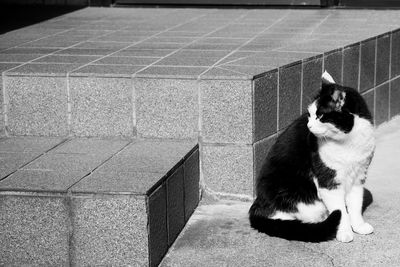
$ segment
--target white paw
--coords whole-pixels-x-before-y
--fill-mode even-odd
[[[336,238],[338,241],[347,243],[352,241],[354,237],[353,232],[349,231],[340,231],[340,229],[337,233]]]
[[[354,232],[358,233],[359,234],[365,235],[373,233],[374,229],[369,223],[363,223],[363,224],[352,227]]]

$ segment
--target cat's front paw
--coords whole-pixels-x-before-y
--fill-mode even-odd
[[[354,232],[358,233],[359,234],[365,235],[373,233],[374,229],[369,223],[363,222],[365,223],[356,226],[352,226]]]
[[[349,231],[340,231],[340,230],[337,232],[336,239],[341,242],[347,243],[352,241],[354,237],[353,232]]]

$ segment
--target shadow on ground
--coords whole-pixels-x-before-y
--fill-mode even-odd
[[[84,8],[79,6],[53,6],[31,5],[26,6],[22,5],[0,5],[0,34],[4,34],[4,33],[24,27],[43,21],[68,13],[75,11],[79,9]]]

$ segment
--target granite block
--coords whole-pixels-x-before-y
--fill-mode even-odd
[[[244,74],[246,73],[240,73],[236,71],[227,69],[224,67],[213,67],[205,72],[199,76],[199,79],[204,80],[253,80],[254,76],[255,75]]]
[[[389,83],[385,83],[375,88],[375,125],[379,125],[389,119]]]
[[[160,79],[144,79],[138,78],[134,80],[134,87],[136,99],[135,106],[136,109],[137,131],[138,136],[144,137],[171,138],[181,139],[196,138],[198,134],[198,85],[196,81],[188,80]]]
[[[306,111],[309,104],[311,104],[315,97],[317,93],[321,88],[322,65],[323,61],[322,57],[321,57],[303,62],[303,67],[302,72],[303,70],[302,93],[302,112]]]
[[[391,36],[391,73],[390,77],[393,78],[398,77],[396,76],[400,75],[400,31],[395,31]]]
[[[164,174],[155,172],[127,172],[124,170],[104,171],[100,170],[96,170],[91,174],[80,181],[70,189],[74,192],[97,193],[130,194],[146,194],[155,184],[161,180]]]
[[[163,59],[156,63],[154,64],[157,65],[178,66],[211,66],[217,62],[220,58],[216,57],[182,57],[178,55],[176,57],[174,54]]]
[[[50,170],[63,172],[74,171],[78,171],[83,174],[87,173],[99,166],[107,157],[104,155],[77,154],[59,154],[47,153],[29,164],[23,167],[23,169],[28,170]]]
[[[254,187],[256,184],[256,180],[258,177],[264,162],[268,153],[270,149],[276,141],[277,137],[277,134],[259,141],[254,144],[253,143],[254,163]]]
[[[278,114],[278,129],[280,130],[286,127],[295,119],[300,115],[301,89],[301,78],[302,64],[297,64],[289,67],[284,67],[279,69],[279,82],[278,97],[279,101],[278,106],[279,107]]]
[[[60,266],[67,266],[69,263],[69,240],[68,209],[67,202],[64,198],[51,197],[29,196],[0,195],[0,238],[3,242],[0,242],[0,265],[5,266],[41,266],[45,265]]]
[[[78,136],[133,136],[135,131],[134,127],[133,108],[133,88],[131,79],[101,78],[71,78],[69,79],[71,106],[71,133]]]
[[[77,266],[112,265],[132,265],[141,266],[148,265],[148,242],[147,225],[146,202],[144,197],[140,196],[121,196],[89,198],[76,196],[72,198],[72,216],[73,232],[71,240],[71,265]]]
[[[376,85],[378,85],[388,80],[389,80],[390,57],[390,35],[383,35],[385,36],[378,37],[377,40],[377,47],[376,68]]]
[[[148,204],[148,217],[149,241],[150,261],[150,267],[158,266],[168,249],[168,225],[167,208],[167,192],[165,184],[163,184],[149,197]]]
[[[74,138],[65,143],[50,151],[50,153],[69,154],[94,154],[92,155],[100,154],[106,157],[113,155],[119,151],[128,144],[131,142],[127,140],[117,139],[109,139],[87,138]]]
[[[268,72],[272,70],[276,69],[276,67],[267,65],[258,66],[238,65],[231,65],[226,64],[219,67],[221,68],[232,71],[236,73],[237,73],[236,78],[236,79],[240,79],[241,75],[245,75],[252,78],[250,79],[256,79],[263,76]]]
[[[375,99],[374,101],[375,95],[375,90],[371,90],[366,93],[362,94],[363,97],[373,118],[374,120],[375,116]]]
[[[64,136],[68,134],[67,117],[67,82],[65,78],[47,77],[5,77],[6,99],[8,102],[8,132],[12,135],[27,135],[58,136]]]
[[[10,174],[16,171],[21,167],[35,159],[38,155],[38,152],[22,153],[8,153],[0,152],[0,180]]]
[[[254,80],[254,86],[253,84],[254,92],[253,103],[254,131],[254,137],[253,142],[260,140],[276,132],[277,128],[277,81],[278,72],[274,71],[268,73],[264,76]]]
[[[340,84],[342,83],[342,60],[343,54],[342,50],[340,50],[335,52],[326,54],[324,56],[324,70],[331,74],[331,75],[335,81],[336,82]]]
[[[200,197],[200,170],[199,153],[198,149],[190,155],[187,159],[184,164],[184,190],[185,212],[185,222],[187,222],[199,203]]]
[[[252,145],[243,145],[239,146],[235,145],[219,146],[203,145],[202,150],[202,155],[201,166],[203,173],[205,185],[213,191],[246,195],[251,196],[253,193],[253,152]]]
[[[204,142],[233,143],[244,143],[248,144],[252,143],[253,136],[252,121],[252,85],[250,81],[227,81],[205,80],[200,82],[201,107],[201,134]]]
[[[184,178],[184,169],[181,165],[170,177],[168,177],[166,182],[167,188],[167,205],[168,227],[168,246],[171,246],[181,231],[185,224],[185,201]]]
[[[39,137],[27,136],[25,137],[12,137],[0,139],[0,152],[37,152],[41,153],[51,149],[64,141],[60,138],[48,137]]]
[[[156,172],[165,174],[169,171],[179,162],[184,158],[195,145],[195,142],[179,141],[146,140],[142,140],[131,144],[122,151],[108,161],[97,170],[103,172],[113,172],[122,170],[125,172]]]
[[[358,90],[359,83],[358,85],[359,79],[359,70],[360,50],[360,45],[358,44],[351,46],[343,49],[343,85],[346,86],[353,88],[357,90]]]
[[[64,171],[42,170],[19,170],[11,175],[5,179],[0,181],[0,190],[25,191],[30,191],[37,192],[39,191],[66,192],[68,188],[76,182],[83,177],[84,173],[80,171]]]
[[[400,78],[398,78],[391,81],[390,82],[390,118],[392,118],[395,116],[400,114]]]
[[[374,87],[375,71],[375,57],[376,43],[376,39],[371,39],[371,40],[364,42],[361,43],[361,49],[360,82],[360,92],[363,92],[373,87]]]

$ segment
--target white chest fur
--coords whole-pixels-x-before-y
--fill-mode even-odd
[[[358,180],[365,179],[365,175],[373,152],[375,147],[374,130],[370,122],[355,115],[354,125],[352,131],[348,133],[344,139],[339,141],[319,139],[319,151],[320,157],[326,166],[336,171],[336,177],[335,179],[344,184],[350,186]]]

